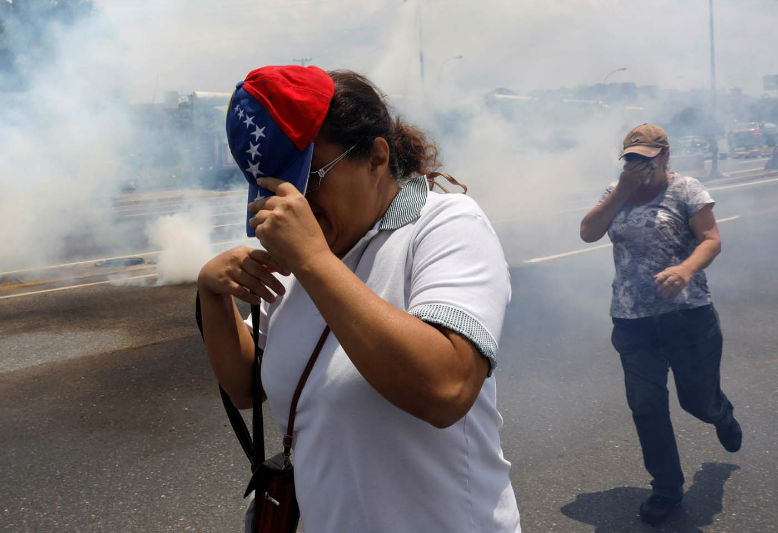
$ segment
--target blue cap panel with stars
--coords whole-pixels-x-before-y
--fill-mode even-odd
[[[253,96],[243,89],[241,81],[233,93],[227,113],[226,128],[228,143],[232,156],[249,184],[248,202],[257,198],[272,196],[272,192],[257,185],[256,179],[262,177],[272,177],[291,182],[301,193],[305,195],[308,180],[313,149],[313,142],[304,150],[299,150],[273,120],[270,115],[257,101]],[[246,231],[248,236],[252,238],[255,234],[248,222],[254,214],[247,210]]]

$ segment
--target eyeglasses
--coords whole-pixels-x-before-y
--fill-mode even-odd
[[[306,192],[310,192],[316,190],[321,187],[321,182],[330,170],[334,167],[353,150],[357,147],[356,143],[334,159],[317,170],[310,172],[309,181],[309,185]],[[311,186],[315,175],[318,179],[315,186]]]

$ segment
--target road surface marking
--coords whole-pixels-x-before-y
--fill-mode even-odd
[[[108,280],[83,284],[35,291],[4,296],[0,296],[0,300],[45,293],[68,290],[105,284],[115,284],[120,281],[123,282],[129,280],[148,278],[157,276],[157,273],[122,278],[119,280]]]
[[[495,220],[495,225],[504,226],[516,222],[526,220],[526,218],[532,218],[562,214],[589,210],[595,205],[588,204],[584,206],[573,207],[559,210],[533,213],[531,217],[522,217],[506,220]],[[778,178],[772,178],[763,180],[744,183],[735,185],[705,187],[710,191],[731,189],[739,187],[743,187],[768,183],[778,181]],[[708,183],[724,182],[736,179],[745,179],[743,178],[732,178],[730,179],[714,180]],[[772,174],[772,172],[768,171],[767,174]]]
[[[213,229],[228,227],[239,226],[245,226],[245,223],[233,223],[229,224],[213,225],[212,228]]]
[[[553,255],[549,256],[534,258],[527,260],[522,262],[529,264],[542,262],[560,258],[573,255],[590,252],[596,250],[605,248],[613,246],[610,243],[609,244],[599,245]]]
[[[722,186],[715,187],[711,187],[708,189],[712,191],[719,190],[724,190],[750,186],[764,184],[774,182],[778,182],[778,178],[769,179],[758,181],[756,181],[739,184]]]
[[[158,276],[158,272],[144,275],[116,278],[111,280],[75,285],[22,293],[4,296],[0,296],[0,300],[5,299],[56,291],[69,290],[103,284],[116,283],[120,283],[126,280],[140,279]],[[70,266],[114,259],[119,259],[143,255],[160,254],[159,250],[154,252],[148,252],[113,258],[108,258],[85,261],[63,265],[55,265],[34,269],[27,270],[41,270],[55,268],[58,266]],[[249,244],[250,238],[244,238],[239,240],[234,240],[211,243],[213,247],[239,243]],[[148,265],[144,266],[129,267],[130,269],[124,271],[135,270],[145,268],[152,268],[157,265]],[[108,275],[114,275],[119,274],[119,272],[112,272]],[[24,271],[14,271],[18,273]]]
[[[578,254],[586,253],[610,247],[613,245],[609,243],[601,245],[593,246],[580,249],[544,257],[540,257],[524,260],[523,263],[527,264],[531,264],[543,262]],[[717,223],[722,223],[740,218],[739,214],[734,216],[728,217],[717,220]]]
[[[127,255],[113,257],[92,259],[75,262],[22,269],[4,272],[0,272],[0,277],[15,274],[39,271],[64,267],[75,266],[99,262],[125,259],[142,256],[151,256],[160,254],[162,250],[140,252]],[[253,239],[247,237],[242,239],[211,243],[211,246],[221,246],[226,244],[245,243]]]
[[[129,267],[118,270],[115,269],[103,272],[93,272],[71,276],[50,279],[26,281],[10,285],[0,285],[0,291],[7,291],[21,288],[60,282],[64,282],[94,277],[119,274],[127,272],[152,269],[157,266],[153,264],[149,265],[141,265]]]
[[[0,272],[0,277],[8,275],[52,269],[63,267],[75,266],[92,263],[115,260],[132,258],[135,257],[152,255],[161,253],[158,251],[150,251],[148,252],[144,252],[121,256],[106,258],[100,258],[62,264],[28,268],[4,272]]]
[[[731,175],[735,174],[752,172],[757,171],[764,171],[768,170],[763,167],[765,166],[759,166],[761,167],[757,167],[744,169],[733,170],[726,173],[724,174],[727,175]]]
[[[718,184],[730,182],[742,182],[750,178],[749,176],[738,176],[734,177],[727,177],[718,179],[706,180],[703,184],[708,188],[715,186]],[[769,178],[775,176],[777,171],[766,171],[762,170],[760,174],[750,177],[763,178]]]

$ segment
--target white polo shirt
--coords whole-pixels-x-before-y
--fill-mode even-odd
[[[472,408],[459,422],[441,430],[393,406],[360,375],[331,332],[298,401],[294,435],[295,482],[305,533],[424,532],[520,532],[518,508],[509,477],[510,465],[502,455],[499,433],[503,421],[496,408],[495,379],[489,374]],[[505,309],[510,299],[510,280],[502,248],[485,214],[471,198],[463,195],[428,192],[423,176],[404,185],[382,218],[342,259],[379,297],[429,323],[441,325],[468,338],[494,367]],[[261,306],[260,329],[265,348],[260,377],[274,418],[284,433],[293,393],[310,355],[326,323],[300,284],[292,276],[281,279],[288,291],[273,304]]]

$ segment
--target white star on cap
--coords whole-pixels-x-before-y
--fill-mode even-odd
[[[250,154],[252,162],[255,157],[261,157],[262,154],[259,151],[259,146],[258,144],[256,145],[250,142],[250,149],[246,150],[246,152]]]
[[[255,163],[251,163],[247,169],[246,168],[246,172],[249,172],[253,177],[255,180],[257,177],[257,175],[263,175],[259,168],[259,162]]]
[[[266,127],[259,128],[259,127],[255,125],[255,130],[249,134],[255,137],[254,141],[255,140],[259,141],[257,140],[260,138],[265,137],[264,131]]]
[[[244,114],[243,110],[242,109],[238,107],[237,109],[237,113],[239,117],[239,118],[243,118]]]
[[[247,114],[246,115],[246,119],[243,121],[247,128],[252,125],[254,125],[253,121],[253,117],[252,117]]]

